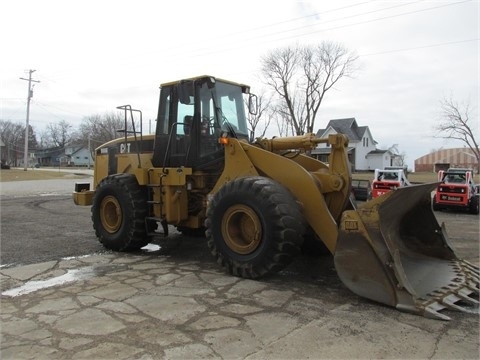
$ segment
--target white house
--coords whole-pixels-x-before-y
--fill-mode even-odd
[[[396,165],[394,161],[394,155],[388,150],[383,150],[377,149],[368,153],[365,158],[369,167],[368,170],[383,169],[387,167]]]
[[[377,143],[374,139],[368,126],[358,126],[355,118],[346,118],[344,119],[338,119],[330,120],[325,129],[319,129],[316,136],[323,137],[327,137],[331,134],[335,134],[339,133],[347,135],[349,140],[348,151],[348,156],[352,166],[352,171],[361,171],[374,170],[378,168],[384,169],[387,166],[393,165],[393,160],[394,156],[389,150],[380,150],[376,148]],[[312,151],[311,155],[322,161],[327,162],[330,151],[328,144],[320,144]]]
[[[85,145],[79,144],[72,144],[72,145],[65,147],[65,154],[67,165],[74,166],[93,166],[94,162],[91,153]]]

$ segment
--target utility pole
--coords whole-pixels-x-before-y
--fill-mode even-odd
[[[40,81],[34,80],[32,78],[32,74],[37,70],[29,70],[29,77],[28,79],[22,78],[19,79],[28,81],[27,107],[26,114],[26,119],[25,138],[24,159],[24,171],[28,170],[27,169],[28,157],[28,150],[29,128],[29,119],[30,101],[33,96],[33,89],[32,82],[36,83],[40,83]]]

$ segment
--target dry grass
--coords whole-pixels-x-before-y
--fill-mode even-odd
[[[30,169],[30,168],[25,171],[22,169],[4,169],[0,170],[0,182],[16,181],[33,180],[39,180],[62,179],[72,179],[84,177],[70,173],[64,172],[57,170],[46,170]]]

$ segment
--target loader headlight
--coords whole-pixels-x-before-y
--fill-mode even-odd
[[[218,140],[219,143],[225,145],[227,145],[229,143],[229,139],[228,134],[227,132],[222,132],[221,136]]]
[[[229,138],[227,137],[222,137],[224,136],[220,137],[218,141],[219,141],[220,144],[227,145],[229,142]]]

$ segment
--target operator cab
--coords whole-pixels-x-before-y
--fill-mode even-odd
[[[222,163],[224,154],[223,145],[218,141],[222,137],[233,137],[248,140],[248,131],[245,110],[244,94],[248,94],[249,110],[254,108],[256,97],[249,94],[249,86],[222,80],[209,76],[205,76],[172,83],[162,84],[161,90],[158,114],[153,158],[152,162],[155,167],[191,167],[195,169],[205,169]]]

